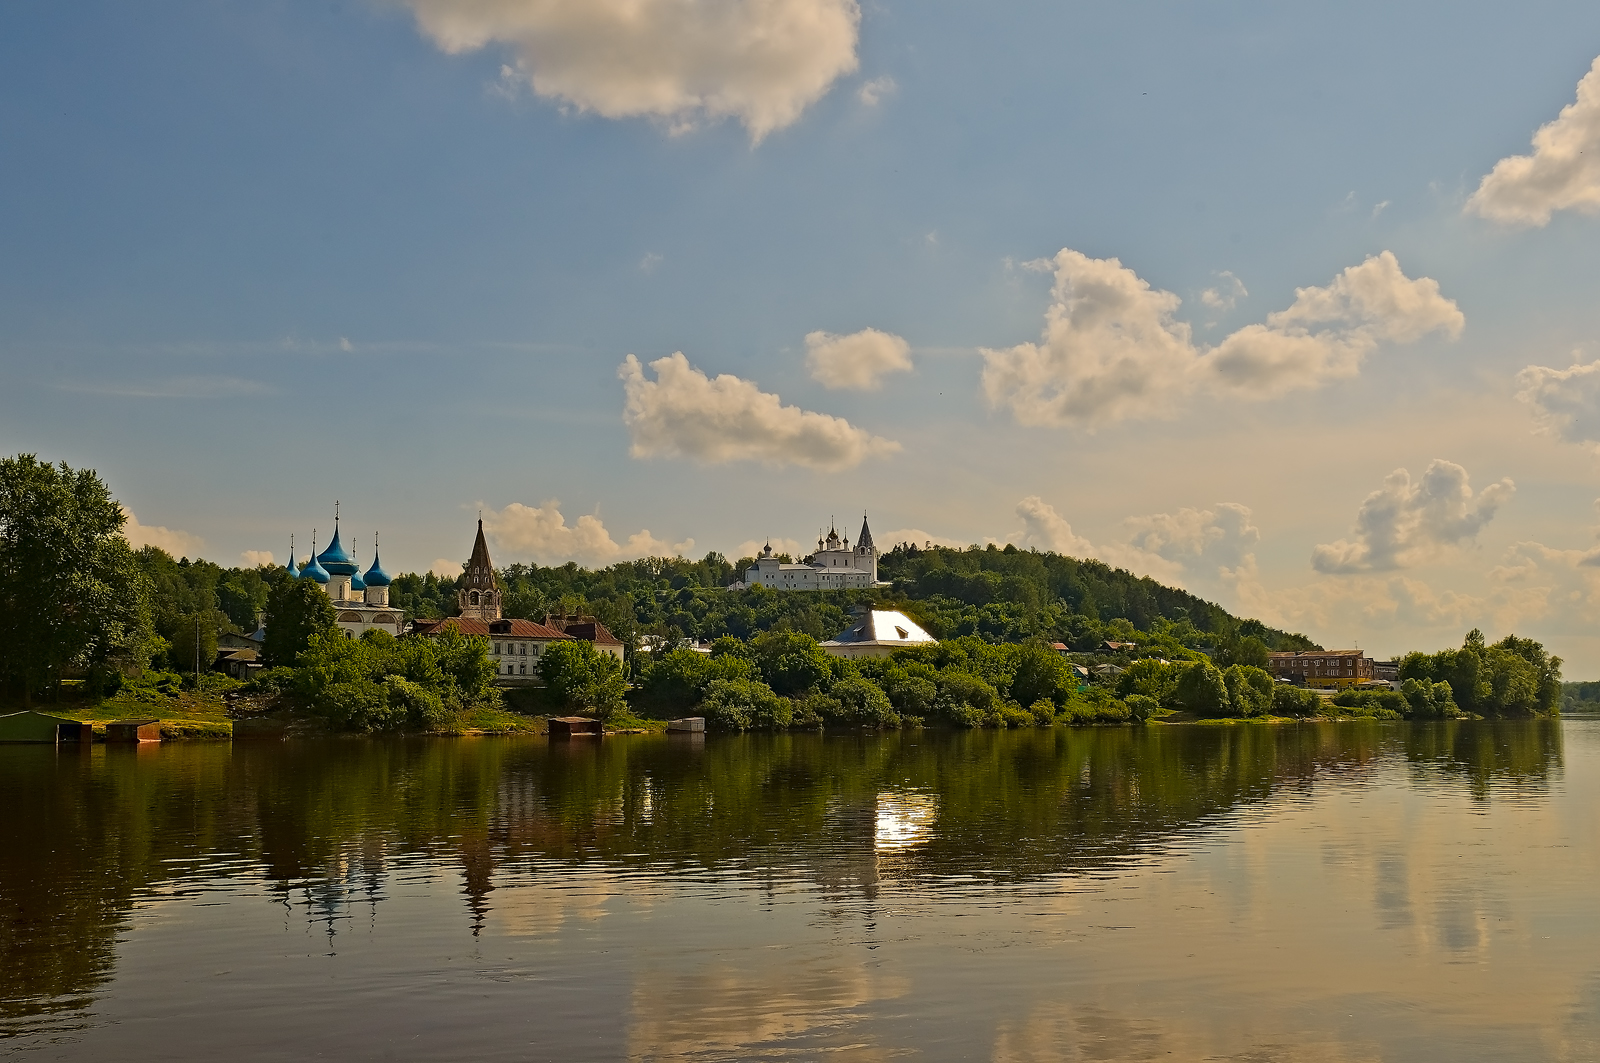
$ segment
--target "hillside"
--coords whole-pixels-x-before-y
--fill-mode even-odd
[[[649,558],[590,571],[571,563],[557,567],[513,565],[501,570],[506,615],[540,620],[548,611],[595,614],[627,643],[642,633],[710,640],[727,633],[744,638],[779,626],[827,639],[847,626],[851,606],[867,603],[903,609],[939,638],[974,634],[994,643],[1040,637],[1088,650],[1104,639],[1156,633],[1193,647],[1215,647],[1253,636],[1270,649],[1316,648],[1306,637],[1233,616],[1219,606],[1186,592],[1096,561],[1006,547],[921,549],[903,544],[881,557],[880,577],[892,587],[857,591],[781,593],[758,589],[730,593],[724,589],[751,560],[732,565],[716,553],[699,560]],[[409,573],[395,578],[391,599],[413,616],[447,616],[455,610],[455,581]]]

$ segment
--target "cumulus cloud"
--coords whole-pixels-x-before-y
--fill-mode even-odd
[[[1589,214],[1600,213],[1600,58],[1596,59],[1588,72],[1578,83],[1576,101],[1563,109],[1555,120],[1538,129],[1533,138],[1533,154],[1512,156],[1500,160],[1483,179],[1465,209],[1496,222],[1521,226],[1544,227],[1554,211],[1566,209]]]
[[[263,566],[272,566],[275,562],[273,551],[247,550],[240,554],[241,568],[253,568]]]
[[[1136,549],[1214,575],[1223,574],[1253,560],[1253,552],[1261,537],[1248,507],[1237,503],[1220,503],[1210,509],[1181,508],[1175,513],[1164,513],[1132,518],[1126,523],[1132,531],[1130,545]]]
[[[134,549],[138,549],[148,545],[156,547],[175,557],[198,557],[204,549],[204,539],[185,531],[159,526],[143,526],[132,511],[123,506],[122,512],[126,518],[122,534]]]
[[[429,572],[441,579],[452,580],[460,576],[465,567],[463,563],[445,558],[436,558],[429,567]]]
[[[1457,337],[1465,322],[1455,303],[1442,296],[1435,280],[1407,278],[1388,250],[1342,272],[1328,287],[1300,288],[1291,307],[1232,333],[1213,349],[1196,347],[1189,324],[1174,318],[1182,300],[1172,293],[1155,289],[1116,259],[1095,259],[1065,248],[1053,260],[1055,281],[1041,341],[1003,349],[984,349],[983,389],[992,405],[1007,407],[1020,424],[1093,427],[1127,418],[1164,416],[1199,390],[1262,399],[1356,375],[1365,356],[1381,342],[1412,342],[1435,330]]]
[[[1406,469],[1397,469],[1385,479],[1382,487],[1368,496],[1359,509],[1352,538],[1315,546],[1311,565],[1319,572],[1334,574],[1393,570],[1414,565],[1449,547],[1474,541],[1482,528],[1494,517],[1499,507],[1511,498],[1516,487],[1509,478],[1490,485],[1474,496],[1466,469],[1439,458],[1429,464],[1419,481],[1413,483]]]
[[[890,373],[911,370],[910,346],[902,337],[871,328],[844,336],[817,330],[806,335],[807,366],[812,377],[831,389],[875,390],[881,387],[883,377]]]
[[[641,363],[631,353],[619,368],[626,395],[624,421],[632,436],[631,454],[635,457],[685,457],[709,463],[749,460],[775,465],[791,464],[826,470],[839,470],[900,451],[900,445],[854,426],[842,418],[783,405],[777,395],[761,391],[754,383],[726,374],[711,378],[692,366],[681,352],[649,363],[657,378],[649,380]]]
[[[1600,360],[1586,364],[1578,364],[1564,370],[1541,366],[1527,366],[1518,375],[1518,398],[1532,406],[1541,429],[1563,440],[1600,449]]]
[[[457,55],[497,43],[511,47],[517,56],[516,71],[538,95],[610,118],[656,117],[680,131],[701,119],[735,118],[744,124],[753,141],[791,124],[839,78],[856,70],[860,11],[856,0],[399,0],[413,11],[421,30],[446,52]]]
[[[525,560],[546,564],[561,564],[570,560],[594,567],[622,560],[651,556],[688,556],[694,549],[693,538],[675,544],[657,538],[646,529],[635,533],[619,546],[597,515],[584,514],[569,526],[560,510],[560,501],[550,500],[536,507],[513,502],[500,510],[485,510],[484,530],[495,543],[495,556],[502,562]]]
[[[1096,550],[1091,542],[1074,532],[1069,522],[1039,496],[1031,495],[1020,500],[1015,509],[1016,516],[1023,522],[1019,545],[1076,557],[1096,557]]]

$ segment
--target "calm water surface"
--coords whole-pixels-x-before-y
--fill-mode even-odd
[[[332,741],[55,750],[0,746],[0,1045],[35,1059],[792,1060],[1600,1060],[1600,720],[1567,722],[1206,727],[685,739]]]

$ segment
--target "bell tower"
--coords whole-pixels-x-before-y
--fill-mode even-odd
[[[461,618],[496,620],[501,618],[501,601],[496,578],[488,552],[481,517],[478,522],[477,536],[471,557],[464,572],[465,585],[457,592]]]

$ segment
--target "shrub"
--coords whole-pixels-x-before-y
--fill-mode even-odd
[[[1053,701],[1047,698],[1040,698],[1030,705],[1028,711],[1038,726],[1048,726],[1054,722],[1057,707]]]
[[[704,698],[698,708],[711,727],[720,730],[742,731],[752,728],[787,727],[792,720],[793,708],[789,701],[778,697],[765,683],[758,680],[737,679],[733,680],[716,680],[709,684]]]
[[[1177,706],[1200,715],[1223,715],[1231,710],[1231,697],[1222,672],[1208,661],[1192,663],[1181,672],[1176,683],[1173,696]]]
[[[1128,704],[1116,698],[1105,689],[1092,688],[1074,695],[1061,710],[1057,718],[1074,725],[1098,723],[1124,722],[1133,718],[1133,713]]]
[[[1322,700],[1314,691],[1286,683],[1275,683],[1273,691],[1272,710],[1275,715],[1301,718],[1318,714],[1321,710]]]
[[[1243,718],[1253,718],[1267,715],[1272,707],[1274,681],[1268,673],[1254,666],[1236,664],[1229,667],[1223,675],[1231,714]]]
[[[895,709],[903,715],[925,716],[933,711],[938,695],[938,688],[933,682],[921,677],[893,673],[887,678],[889,683],[887,693]]]
[[[443,701],[437,694],[400,676],[390,675],[385,678],[386,696],[390,707],[398,713],[402,713],[406,724],[414,728],[430,730],[442,729],[450,723],[451,716]]]
[[[980,722],[992,716],[1000,695],[992,685],[975,675],[963,672],[949,672],[941,676],[935,707],[937,714],[962,726],[978,726],[970,721],[975,717]]]
[[[1161,709],[1161,703],[1153,697],[1141,694],[1131,694],[1122,699],[1129,711],[1131,719],[1138,722],[1144,722],[1158,715]]]
[[[1037,726],[1037,721],[1032,713],[1011,702],[999,702],[996,707],[991,718],[996,726],[1007,728],[1017,728]]]
[[[1419,718],[1452,718],[1461,714],[1454,701],[1450,685],[1446,682],[1432,682],[1413,678],[1405,680],[1401,687],[1400,693],[1405,700],[1412,716]]]
[[[405,709],[390,705],[386,685],[368,681],[333,683],[321,690],[314,706],[337,729],[369,732],[393,729],[403,725],[406,721]]]
[[[900,718],[889,698],[878,686],[859,676],[851,676],[834,683],[829,695],[839,704],[838,717],[840,722],[873,726],[894,726],[899,724]]]

